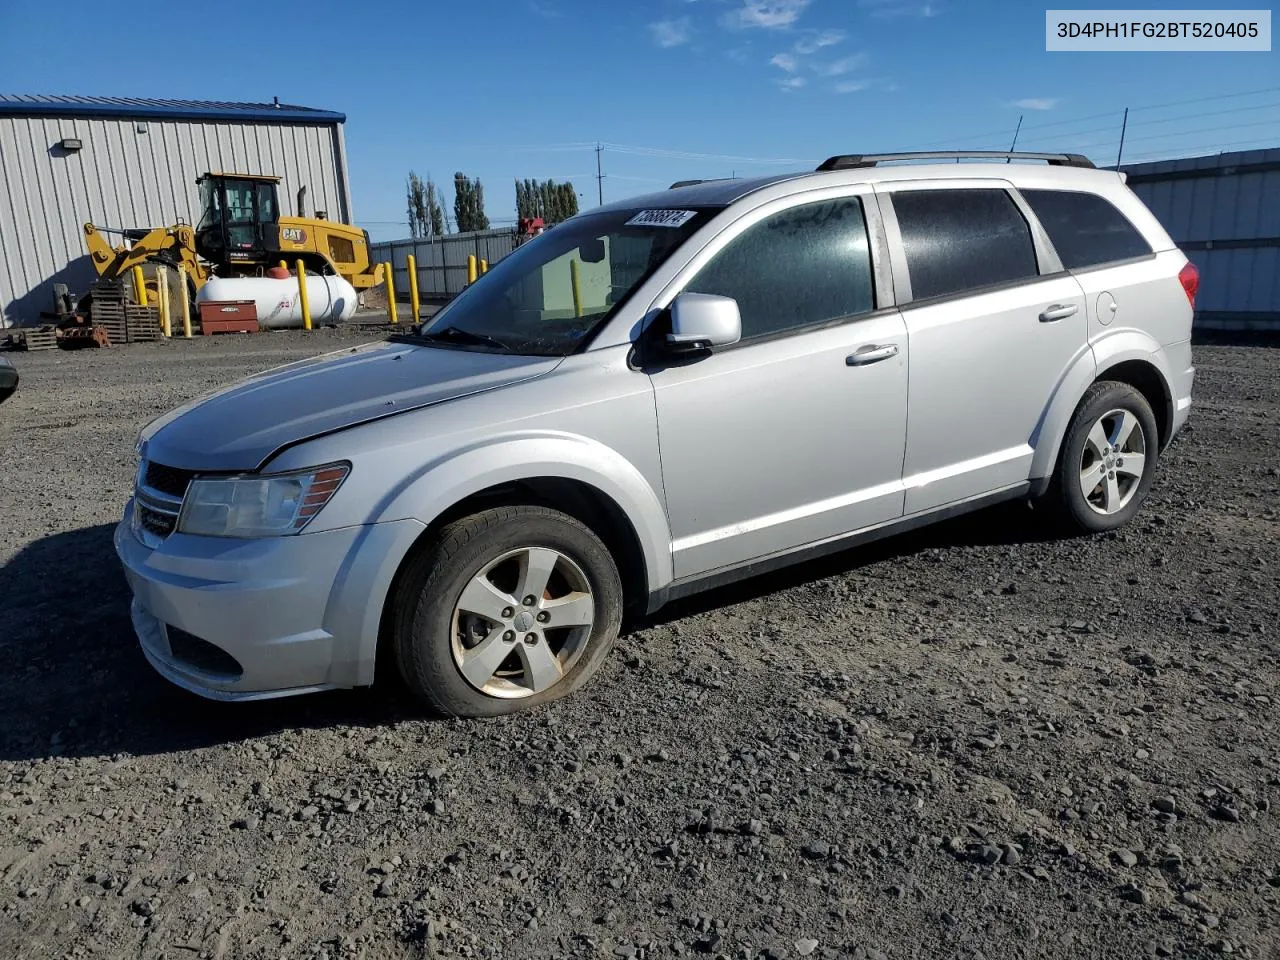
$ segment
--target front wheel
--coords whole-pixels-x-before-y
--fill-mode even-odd
[[[1068,428],[1049,495],[1070,525],[1084,532],[1107,532],[1125,524],[1136,514],[1152,485],[1159,452],[1158,432],[1154,415],[1144,396],[1128,384],[1106,381],[1094,384],[1084,396]]]
[[[619,574],[608,549],[590,529],[565,513],[538,506],[512,506],[487,510],[454,522],[407,568],[396,603],[393,639],[400,674],[411,691],[434,711],[449,716],[482,717],[516,712],[553,700],[576,690],[597,671],[615,641],[621,622],[623,598]]]

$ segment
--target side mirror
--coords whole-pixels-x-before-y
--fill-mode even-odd
[[[594,264],[603,262],[607,255],[607,248],[603,238],[595,238],[583,242],[578,248],[580,259],[585,263],[590,263]]]
[[[741,318],[737,302],[732,298],[707,294],[682,293],[675,298],[670,306],[671,320],[671,332],[666,335],[667,347],[676,352],[693,352],[732,344],[741,340]]]

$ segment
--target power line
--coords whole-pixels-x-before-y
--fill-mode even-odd
[[[1263,126],[1275,126],[1280,135],[1280,123],[1274,120],[1261,121],[1241,124],[1235,124],[1190,130],[1185,130],[1139,137],[1129,138],[1134,142],[1144,141],[1154,139],[1165,139],[1182,136],[1191,136],[1199,134]]]
[[[810,159],[786,158],[765,158],[715,154],[655,147],[640,146],[603,142],[602,148],[618,153],[659,158],[725,162],[726,163],[763,164],[791,164],[816,162]]]
[[[1254,90],[1214,95],[1158,104],[1139,105],[1130,108],[1131,113],[1142,111],[1163,109],[1225,99],[1239,98],[1280,91],[1280,87],[1270,87]],[[1024,124],[1022,130],[1026,131],[1047,129],[1109,117],[1119,118],[1122,112],[1122,107],[1107,112],[1046,122],[1037,124]],[[971,134],[907,146],[902,149],[913,150],[953,143],[957,140],[969,142],[995,136],[1007,136],[1010,130],[1006,127],[1001,129],[975,135]],[[1258,106],[1238,109],[1261,109],[1267,105]],[[1145,123],[1165,122],[1166,121],[1141,121]],[[1219,113],[1228,111],[1214,111]],[[1179,118],[1165,118],[1175,120]]]
[[[1270,146],[1275,144],[1275,138],[1269,137],[1259,139],[1224,142],[1215,142],[1201,146],[1188,146],[1175,149],[1168,148],[1132,155],[1131,160],[1136,158],[1151,162],[1160,159],[1180,159],[1196,155],[1214,155],[1225,152],[1218,148],[1227,147],[1237,147],[1253,145]]]

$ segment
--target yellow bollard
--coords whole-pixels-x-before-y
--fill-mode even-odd
[[[473,254],[469,254],[467,260],[468,284],[475,283],[477,277],[477,257]]]
[[[486,259],[482,259],[479,261],[480,265],[480,275],[487,273],[488,267],[488,263]]]
[[[418,281],[416,263],[416,258],[412,255],[408,255],[407,260],[407,264],[409,277],[410,299],[412,313],[413,323],[417,324],[419,321],[420,311]]]
[[[306,273],[303,261],[299,258],[296,262],[297,277],[299,292],[299,301],[302,311],[305,330],[312,330],[312,325],[306,281]]]
[[[279,262],[279,267],[287,271],[288,269],[286,261],[282,259]]]
[[[179,285],[181,293],[180,298],[184,336],[188,339],[192,338],[192,326],[190,312],[190,304],[188,294],[187,274],[185,265],[180,264],[178,268]]]
[[[133,269],[133,278],[135,297],[137,303],[141,306],[147,306],[147,294],[143,272],[141,266],[135,266]]]
[[[580,318],[583,314],[582,296],[580,286],[580,270],[578,261],[575,259],[570,261],[571,281],[574,306],[576,316]]]
[[[394,284],[394,268],[391,262],[385,263],[385,271],[387,288],[388,310],[390,321],[393,325],[398,323],[398,317],[396,301],[396,294]]]
[[[168,291],[167,270],[162,267],[157,270],[157,284],[158,288],[157,295],[161,329],[165,338],[170,338],[172,333]]]

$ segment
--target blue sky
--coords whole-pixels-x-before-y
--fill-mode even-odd
[[[587,207],[596,201],[594,143],[604,142],[605,200],[661,188],[676,179],[750,174],[807,165],[832,153],[946,147],[1007,149],[1020,114],[1025,117],[1019,148],[1081,151],[1113,163],[1123,107],[1132,106],[1125,160],[1280,144],[1280,53],[1046,53],[1043,4],[1006,0],[474,0],[464,3],[394,0],[360,6],[327,2],[217,5],[187,4],[137,10],[73,0],[55,5],[6,3],[0,11],[0,91],[15,93],[79,94],[289,102],[344,111],[355,214],[378,240],[405,235],[404,182],[409,169],[447,185],[457,169],[482,179],[491,220],[514,218],[513,177],[572,178]],[[1198,0],[1197,8],[1239,8]]]

